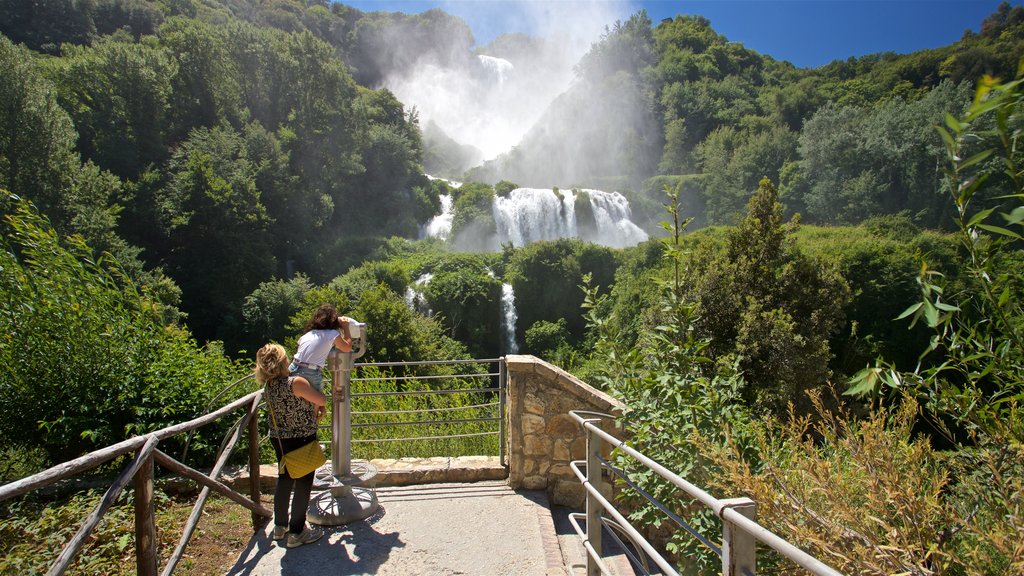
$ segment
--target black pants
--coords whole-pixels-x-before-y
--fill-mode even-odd
[[[274,521],[276,526],[288,526],[289,532],[298,534],[305,528],[306,515],[315,474],[314,471],[298,479],[294,479],[286,472],[279,475],[274,496]],[[315,434],[307,437],[278,439],[270,438],[279,462],[283,455],[282,448],[286,452],[299,448],[317,439]],[[289,518],[289,496],[291,501]]]

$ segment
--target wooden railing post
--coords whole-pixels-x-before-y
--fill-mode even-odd
[[[722,518],[723,539],[721,559],[722,559],[723,576],[756,576],[756,539],[750,534],[738,528]],[[748,498],[736,498],[721,501],[724,505],[723,509],[733,509],[747,518],[756,521],[756,502]]]
[[[248,445],[249,467],[249,496],[257,505],[261,503],[260,455],[259,442],[259,406],[260,398],[258,395],[253,401],[248,420]],[[254,531],[263,528],[267,519],[253,511],[251,515],[252,526]]]
[[[158,568],[155,517],[154,490],[154,461],[152,453],[145,458],[134,478],[135,496],[135,535],[137,570],[138,576],[156,576]]]

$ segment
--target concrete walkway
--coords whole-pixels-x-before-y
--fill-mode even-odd
[[[513,491],[503,480],[460,484],[432,484],[377,488],[380,508],[373,517],[338,527],[324,528],[325,536],[318,542],[289,550],[269,538],[270,526],[255,535],[228,575],[362,575],[401,576],[430,575],[502,576],[511,575],[564,576],[568,573],[544,492]]]

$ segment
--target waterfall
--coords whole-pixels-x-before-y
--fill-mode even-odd
[[[458,243],[462,249],[481,251],[497,251],[505,242],[520,247],[535,241],[577,237],[590,242],[614,248],[633,246],[648,239],[648,235],[631,220],[631,212],[628,200],[620,193],[590,189],[568,190],[520,188],[511,191],[506,197],[495,197],[491,208],[496,230],[494,237],[478,237],[474,241],[461,236]],[[420,238],[434,237],[446,240],[450,239],[453,217],[451,196],[445,195],[441,197],[442,213],[421,226]]]
[[[421,276],[411,285],[407,287],[404,296],[405,303],[410,309],[425,316],[431,316],[432,312],[424,294],[419,288],[428,285],[433,275],[430,273],[426,273]]]
[[[509,61],[505,59],[486,55],[477,55],[478,60],[486,74],[492,77],[495,84],[500,85],[505,83],[514,68],[513,64]]]
[[[496,246],[510,241],[516,248],[537,240],[552,240],[560,238],[577,237],[602,245],[618,248],[635,245],[647,239],[647,234],[632,222],[628,201],[621,193],[587,189],[578,191],[545,189],[519,188],[511,192],[507,198],[495,198],[492,210],[497,229]],[[580,208],[588,212],[581,214],[576,212]]]
[[[429,238],[439,238],[443,240],[447,239],[451,231],[453,216],[452,210],[453,200],[451,195],[440,195],[439,197],[441,204],[441,213],[430,220],[425,224],[421,226],[419,235],[420,239]]]
[[[502,323],[505,335],[506,353],[514,354],[518,352],[518,346],[516,340],[516,329],[517,315],[513,288],[510,283],[502,283]]]
[[[610,193],[597,190],[583,190],[588,196],[595,223],[595,237],[589,239],[585,233],[583,238],[607,246],[618,248],[633,246],[648,239],[648,235],[631,221],[631,212],[628,201],[625,197],[616,192]]]

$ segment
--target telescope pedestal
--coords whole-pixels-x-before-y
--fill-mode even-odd
[[[377,469],[367,461],[353,461],[351,465],[352,473],[345,476],[334,476],[329,463],[317,470],[314,482],[314,490],[323,490],[312,499],[307,514],[307,520],[311,523],[327,526],[338,526],[370,517],[378,510],[379,506],[375,491],[371,488],[357,485],[368,481],[377,475]]]

